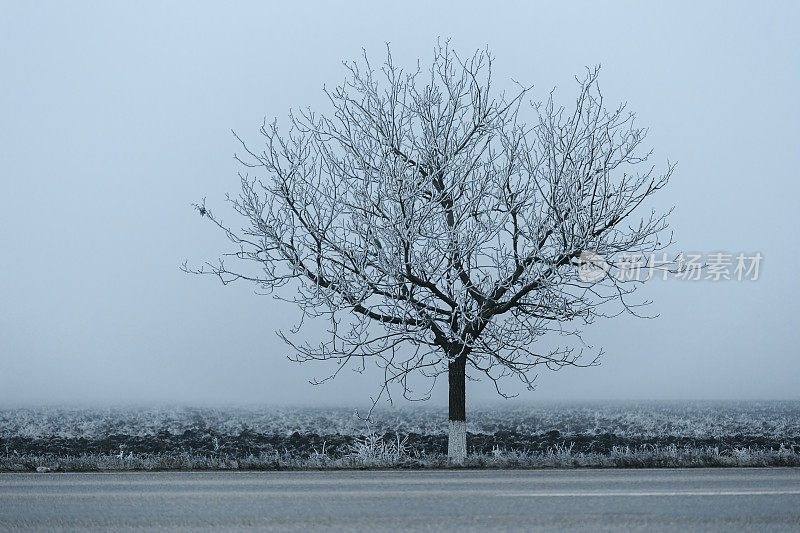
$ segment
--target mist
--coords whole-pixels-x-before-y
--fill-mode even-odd
[[[390,42],[395,62],[412,67],[429,59],[438,38],[450,38],[452,47],[468,53],[488,45],[496,58],[494,75],[499,84],[530,83],[541,100],[555,87],[558,100],[569,105],[576,91],[575,79],[588,66],[602,64],[600,83],[608,102],[626,101],[648,130],[654,165],[677,160],[677,171],[651,208],[677,207],[669,220],[678,251],[763,254],[758,281],[649,281],[635,299],[654,301],[645,312],[659,317],[649,320],[626,316],[600,322],[585,330],[586,344],[606,350],[600,367],[541,372],[534,392],[509,384],[523,402],[630,399],[799,399],[800,335],[793,296],[799,293],[797,229],[800,156],[800,51],[797,40],[800,12],[794,4],[691,3],[548,6],[522,2],[489,11],[483,4],[415,3],[387,6],[353,2],[344,7],[312,2],[303,8],[290,3],[183,4],[3,3],[0,9],[0,93],[4,126],[0,131],[0,243],[0,405],[123,403],[350,405],[367,403],[378,390],[378,372],[348,373],[317,387],[307,381],[332,369],[288,362],[289,348],[274,333],[289,329],[301,315],[291,304],[255,294],[251,286],[184,274],[179,266],[214,260],[231,245],[190,207],[202,199],[232,226],[240,223],[224,197],[239,192],[236,133],[257,145],[262,120],[283,119],[291,108],[328,109],[322,86],[339,84],[345,73],[340,61],[358,58],[363,49],[378,62]],[[490,382],[468,382],[469,403],[497,400]],[[433,391],[433,403],[447,403],[444,379]]]

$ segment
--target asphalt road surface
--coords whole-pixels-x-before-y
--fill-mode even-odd
[[[68,530],[123,530],[144,528],[163,530],[228,530],[249,529],[287,531],[324,530],[392,531],[425,530],[572,530],[721,531],[742,530],[777,531],[800,530],[800,469],[766,469],[574,470],[539,471],[338,471],[316,472],[200,472],[47,474],[0,474],[0,529]]]

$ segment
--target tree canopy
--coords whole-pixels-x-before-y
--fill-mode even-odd
[[[300,306],[304,316],[328,320],[327,338],[299,341],[291,334],[280,333],[294,348],[292,356],[296,361],[335,360],[331,378],[343,369],[375,360],[384,371],[383,391],[396,382],[410,398],[425,398],[429,391],[412,391],[408,380],[413,374],[436,378],[457,362],[499,385],[501,378],[514,375],[530,388],[537,369],[594,363],[599,352],[582,357],[581,326],[619,311],[605,306],[613,301],[634,313],[627,299],[636,284],[607,274],[587,281],[579,275],[583,252],[590,252],[613,267],[618,256],[660,251],[668,214],[642,208],[646,200],[667,184],[674,167],[668,163],[660,173],[647,161],[651,153],[643,145],[646,134],[624,104],[607,109],[597,82],[600,69],[589,69],[577,81],[577,97],[571,107],[557,105],[553,92],[543,102],[531,101],[532,87],[515,84],[513,93],[494,90],[492,75],[493,57],[484,49],[464,59],[444,43],[437,46],[430,67],[405,70],[394,63],[391,52],[377,69],[366,58],[345,64],[348,76],[341,85],[326,91],[330,109],[325,114],[306,109],[291,112],[286,128],[265,121],[261,128],[264,144],[257,148],[243,142],[241,193],[230,202],[245,223],[239,230],[225,223],[203,203],[196,208],[224,231],[236,247],[229,254],[194,271],[218,276],[224,283],[245,280]]]

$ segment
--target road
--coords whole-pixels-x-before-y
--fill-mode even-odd
[[[721,531],[742,530],[773,531],[800,530],[800,469],[736,469],[467,471],[200,472],[48,474],[0,474],[0,529],[89,529],[97,531],[146,528],[176,530],[251,529],[285,531],[327,530],[394,531],[494,530],[499,531],[572,530]]]

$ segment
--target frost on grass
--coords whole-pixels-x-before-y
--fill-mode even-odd
[[[29,471],[48,472],[52,471],[159,470],[275,470],[300,469],[434,468],[446,468],[453,467],[445,454],[427,454],[412,450],[398,450],[390,444],[372,448],[368,446],[340,456],[331,456],[321,452],[307,457],[300,457],[284,452],[263,453],[244,457],[190,453],[179,453],[112,455],[85,454],[80,456],[57,457],[26,454],[0,456],[0,471]],[[470,454],[460,468],[588,468],[735,467],[800,466],[800,450],[780,446],[777,450],[738,448],[725,452],[716,447],[680,447],[668,446],[615,447],[609,453],[575,452],[569,446],[556,446],[543,452],[497,450],[489,454]]]
[[[66,409],[24,409],[0,411],[0,470],[39,471],[230,469],[384,468],[449,467],[446,456],[447,436],[442,432],[444,413],[433,408],[397,409],[376,412],[369,424],[356,416],[353,409],[126,409],[94,410]],[[463,466],[487,468],[653,467],[708,466],[800,466],[800,406],[797,402],[699,403],[649,403],[571,404],[544,404],[501,409],[476,409],[468,425],[470,457]]]
[[[245,431],[267,435],[318,434],[363,435],[370,432],[433,435],[443,434],[447,425],[446,410],[417,404],[412,408],[376,410],[368,424],[359,417],[355,408],[255,408],[222,409],[202,408],[110,408],[104,409],[52,408],[0,410],[0,437],[52,437],[97,439],[111,435],[150,436],[166,432],[176,435],[189,431],[205,431],[222,435],[238,435]],[[474,408],[466,427],[471,434],[494,434],[500,431],[529,435],[542,435],[556,430],[562,434],[587,435],[612,434],[627,437],[716,437],[747,435],[775,438],[800,435],[800,401],[768,402],[646,402],[576,403],[572,404],[546,403],[497,408]]]

